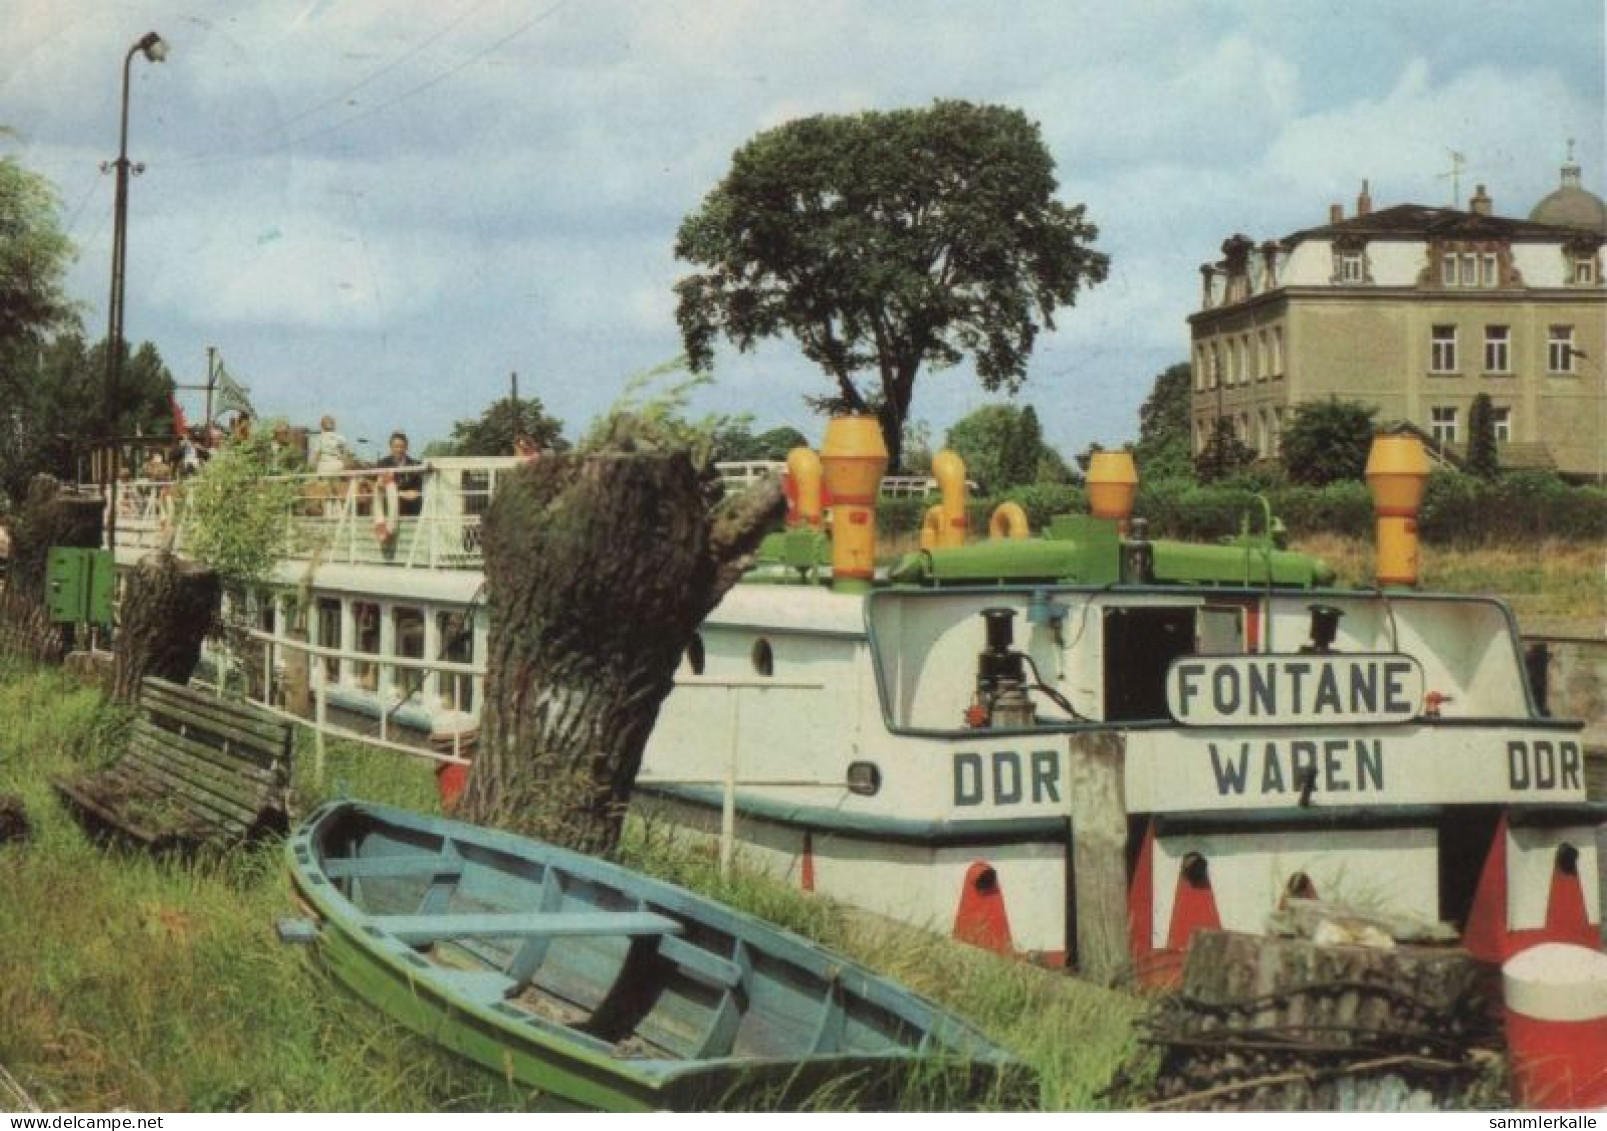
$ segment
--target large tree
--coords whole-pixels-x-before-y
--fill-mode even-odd
[[[1230,478],[1247,468],[1255,457],[1255,451],[1241,440],[1229,417],[1218,417],[1215,422],[1204,446],[1194,459],[1194,472],[1197,479],[1205,483],[1213,483]]]
[[[836,386],[816,407],[878,414],[894,471],[900,469],[903,432],[921,366],[950,367],[969,355],[985,389],[1014,391],[1021,385],[1039,328],[1053,328],[1053,312],[1105,277],[1109,259],[1091,247],[1098,230],[1085,219],[1083,206],[1059,203],[1053,162],[1034,123],[1014,108],[940,100],[928,108],[804,118],[759,134],[735,153],[729,173],[679,228],[675,254],[702,269],[676,283],[682,341],[695,368],[710,366],[715,339],[723,334],[744,351],[766,338],[790,335]]]
[[[1375,429],[1374,419],[1377,409],[1357,402],[1329,398],[1328,400],[1307,402],[1297,407],[1282,437],[1281,456],[1286,473],[1293,482],[1321,486],[1337,480],[1362,480]]]
[[[0,157],[0,350],[41,344],[47,334],[72,324],[76,312],[64,293],[63,282],[73,248],[57,222],[57,200],[50,184],[9,157]]]
[[[1040,423],[1032,406],[1019,407],[995,403],[973,411],[950,428],[946,437],[946,446],[964,459],[968,478],[974,479],[989,493],[1046,480],[1065,482],[1073,478],[1063,459],[1043,441]]]
[[[1190,419],[1191,397],[1191,366],[1186,362],[1172,365],[1156,377],[1150,393],[1139,410],[1139,436],[1134,448],[1134,456],[1141,473],[1147,481],[1188,478],[1192,471]]]
[[[547,414],[540,399],[536,397],[503,397],[494,402],[477,418],[458,420],[452,427],[450,446],[452,456],[506,456],[514,454],[514,439],[521,433],[530,437],[540,449],[561,449],[565,446],[561,421]]]

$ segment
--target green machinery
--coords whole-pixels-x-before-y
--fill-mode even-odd
[[[108,550],[70,547],[52,547],[47,558],[46,600],[49,617],[53,623],[90,623],[111,626],[115,574],[112,552]]]

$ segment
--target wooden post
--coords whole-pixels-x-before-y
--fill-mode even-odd
[[[1075,962],[1082,976],[1100,984],[1113,984],[1127,975],[1130,966],[1126,908],[1127,883],[1126,864],[1127,824],[1124,790],[1125,740],[1119,733],[1105,731],[1075,734],[1069,739],[1067,774],[1071,815],[1071,884],[1075,930]]]

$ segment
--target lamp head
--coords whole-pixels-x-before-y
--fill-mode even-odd
[[[156,62],[163,62],[169,53],[169,45],[154,31],[149,31],[135,45],[138,50],[142,52],[149,61]]]

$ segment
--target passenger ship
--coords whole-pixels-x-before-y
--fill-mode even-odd
[[[1002,509],[985,539],[966,539],[963,468],[946,455],[938,467],[944,498],[928,513],[920,551],[874,571],[874,494],[886,458],[869,420],[832,421],[820,457],[801,449],[789,461],[790,521],[692,639],[652,737],[638,783],[638,806],[741,845],[745,857],[799,885],[871,911],[1052,964],[1161,983],[1174,977],[1190,933],[1207,926],[1260,933],[1290,897],[1315,898],[1456,932],[1473,954],[1494,963],[1539,940],[1600,944],[1601,901],[1596,834],[1607,807],[1588,796],[1580,723],[1550,718],[1530,687],[1513,616],[1498,599],[1417,592],[1414,518],[1427,464],[1413,436],[1381,437],[1368,470],[1380,513],[1380,580],[1374,589],[1337,589],[1322,562],[1277,548],[1267,532],[1208,547],[1149,539],[1130,509],[1137,478],[1125,453],[1099,454],[1089,476],[1093,515],[1062,517],[1034,536],[1019,511]],[[516,461],[443,459],[428,463],[422,513],[376,535],[351,473],[298,517],[319,551],[281,564],[276,593],[253,612],[265,659],[253,692],[281,710],[290,702],[287,658],[309,650],[317,717],[366,716],[384,740],[432,738],[430,755],[450,766],[468,752],[480,706],[487,633],[478,532],[488,499]],[[119,562],[128,565],[163,535],[160,492],[136,487],[143,513],[120,520]],[[307,643],[284,629],[297,593],[311,595]]]

